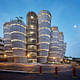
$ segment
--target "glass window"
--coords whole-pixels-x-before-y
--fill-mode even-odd
[[[33,17],[35,16],[30,16],[31,19],[35,18]]]
[[[30,45],[29,44],[28,49],[36,49],[38,48],[34,45]]]

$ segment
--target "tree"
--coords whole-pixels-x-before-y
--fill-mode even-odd
[[[23,17],[21,16],[17,17],[16,18],[18,22],[23,22],[22,18],[23,20]]]

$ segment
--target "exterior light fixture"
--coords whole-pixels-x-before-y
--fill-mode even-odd
[[[63,61],[63,59],[60,59],[60,61]]]
[[[6,56],[8,55],[4,54],[4,58],[8,57]]]
[[[33,19],[35,17],[32,16],[29,18]]]
[[[27,56],[29,59],[30,55],[30,54],[28,54]]]
[[[53,57],[53,59],[56,59],[56,57]]]

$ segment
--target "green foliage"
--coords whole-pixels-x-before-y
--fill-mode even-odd
[[[23,17],[21,16],[17,17],[16,18],[18,22],[23,22],[22,18],[23,20]]]

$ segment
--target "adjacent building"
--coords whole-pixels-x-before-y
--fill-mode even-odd
[[[3,57],[4,55],[4,43],[3,38],[0,37],[0,57]]]
[[[26,54],[25,56],[26,50],[26,29],[25,25],[22,21],[18,20],[13,20],[4,24],[4,40],[5,52],[8,58],[8,61],[12,62],[10,61],[19,62],[26,62]]]
[[[10,35],[11,29],[10,30],[11,26],[10,28],[10,22],[6,22],[3,26],[4,31],[3,29],[4,33],[3,31],[4,35],[4,42],[5,54],[8,56],[13,56],[12,46],[11,41],[11,33]],[[13,61],[12,57],[8,57],[8,62],[13,62]]]
[[[63,58],[64,58],[66,51],[67,44],[68,43],[64,42],[63,54]]]
[[[59,50],[58,52],[59,46],[59,31],[57,26],[53,26],[55,27],[51,27],[51,31],[50,42],[50,46],[49,53],[48,62],[57,62],[57,60],[59,56]]]
[[[60,62],[63,60],[65,54],[66,48],[66,43],[64,41],[64,37],[63,32],[59,32],[58,27],[56,26],[52,27],[51,26],[51,30],[50,43],[50,47],[49,52],[48,61],[49,63]]]
[[[63,32],[59,32],[59,50],[58,48],[59,52],[59,56],[60,58],[64,58],[65,53],[66,49],[66,43],[64,41],[64,37]]]
[[[38,46],[38,57],[37,55],[38,59],[37,57],[39,63],[47,63],[48,56],[49,50],[50,36],[51,29],[50,31],[51,23],[51,15],[49,11],[43,10],[41,11],[40,12],[38,16],[38,36],[39,34],[38,39],[39,39]]]

